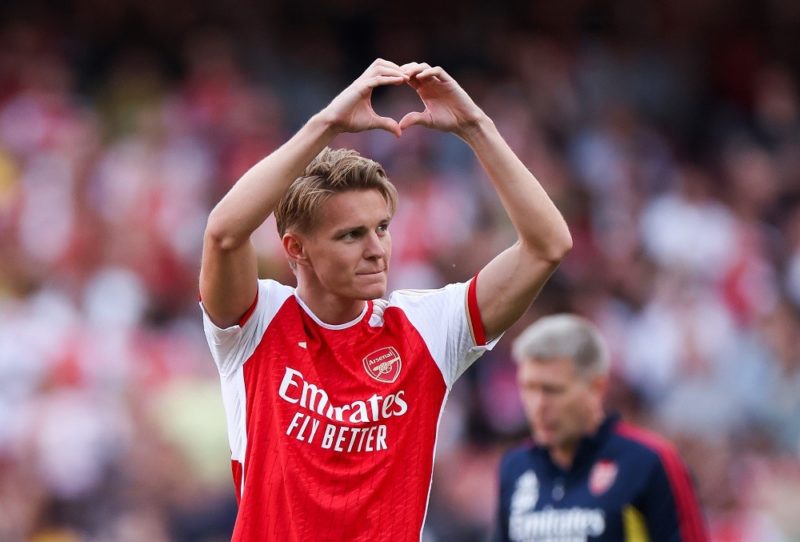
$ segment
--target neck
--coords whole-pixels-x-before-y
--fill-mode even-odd
[[[587,423],[584,427],[582,434],[576,438],[550,447],[549,454],[552,460],[556,465],[565,470],[570,468],[574,461],[581,439],[585,436],[590,436],[595,434],[602,423],[605,415],[603,411],[598,410],[593,412],[591,416],[587,419]]]
[[[572,465],[577,449],[579,441],[574,441],[550,448],[549,453],[551,459],[556,465],[565,470],[569,469]]]
[[[344,298],[335,295],[329,292],[316,292],[309,288],[299,284],[296,289],[296,293],[305,304],[322,322],[332,325],[338,325],[350,322],[358,317],[364,309],[366,301]]]

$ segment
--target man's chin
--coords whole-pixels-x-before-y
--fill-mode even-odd
[[[367,300],[371,300],[381,298],[386,294],[387,288],[387,283],[385,275],[383,276],[376,276],[371,280],[358,280],[354,283],[350,285],[350,295],[348,296],[354,299]]]
[[[369,288],[364,289],[362,299],[367,300],[371,300],[381,298],[385,295],[386,291],[386,285],[382,285],[380,286],[376,285],[376,286]]]
[[[535,442],[541,446],[550,446],[553,442],[555,438],[554,434],[550,432],[541,430],[539,431],[534,431],[533,437]]]

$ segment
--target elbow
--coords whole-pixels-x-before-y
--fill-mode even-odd
[[[565,229],[559,239],[552,244],[549,251],[549,259],[556,263],[560,263],[573,248],[573,239],[568,229]]]
[[[242,245],[248,238],[242,239],[225,220],[219,217],[215,209],[210,213],[204,234],[204,246],[217,251],[224,252],[234,250]]]
[[[527,251],[536,259],[540,261],[544,261],[556,266],[562,262],[573,247],[573,240],[568,229],[565,228],[552,236],[545,242],[531,243],[521,243],[527,247]]]

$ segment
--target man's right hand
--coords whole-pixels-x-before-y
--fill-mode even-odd
[[[399,137],[402,131],[398,122],[391,118],[379,116],[374,110],[371,103],[372,90],[376,87],[386,85],[399,85],[407,83],[409,78],[397,64],[383,59],[377,59],[349,86],[338,95],[332,101],[320,114],[330,125],[335,132],[358,132],[376,128],[388,131]]]

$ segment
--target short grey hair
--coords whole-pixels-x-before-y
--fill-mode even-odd
[[[545,361],[558,358],[567,358],[573,361],[579,374],[584,376],[607,375],[610,370],[610,357],[606,342],[595,325],[585,318],[571,314],[557,314],[541,318],[521,333],[512,345],[512,352],[517,363],[529,361]]]

